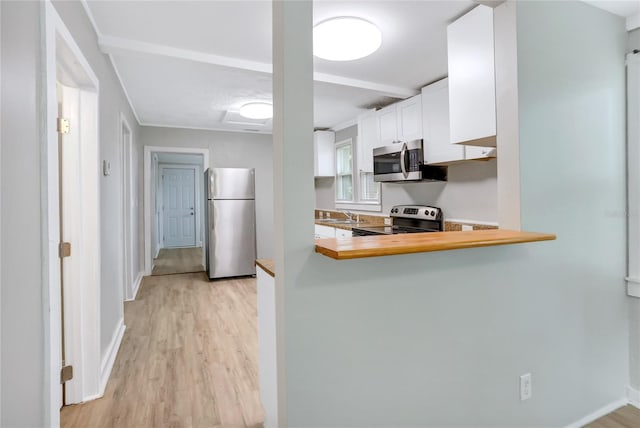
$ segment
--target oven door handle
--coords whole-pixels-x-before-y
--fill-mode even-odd
[[[405,179],[408,177],[408,174],[406,166],[406,160],[407,146],[406,142],[403,142],[403,143],[400,155],[400,164],[402,173]]]

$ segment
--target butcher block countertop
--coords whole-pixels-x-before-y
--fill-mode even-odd
[[[557,239],[554,234],[525,232],[499,229],[481,230],[450,232],[441,232],[367,236],[337,239],[319,239],[315,240],[316,252],[337,260],[406,254],[413,253],[441,251],[522,243],[553,240]]]
[[[256,261],[256,265],[263,269],[266,273],[273,277],[275,277],[275,264],[273,260],[271,259],[257,259]]]

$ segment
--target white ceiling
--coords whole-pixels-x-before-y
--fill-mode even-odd
[[[110,56],[140,124],[191,128],[270,132],[271,122],[237,123],[224,120],[228,111],[235,112],[247,101],[271,100],[271,1],[101,1],[89,0],[84,3],[98,34],[101,49]],[[314,23],[336,16],[353,15],[367,19],[380,27],[383,33],[383,46],[369,57],[349,62],[335,62],[315,59],[315,86],[314,120],[316,128],[329,128],[351,120],[366,109],[419,93],[420,87],[447,75],[446,46],[446,25],[475,6],[471,0],[397,1],[334,1],[316,0],[314,4]]]
[[[590,4],[601,9],[606,10],[614,14],[627,18],[631,17],[640,13],[640,0],[584,0],[585,2]]]
[[[118,1],[82,0],[98,34],[101,48],[110,57],[140,124],[188,128],[264,132],[271,132],[271,121],[239,121],[237,111],[242,104],[252,101],[271,100],[271,2],[262,0],[204,1]],[[381,48],[369,57],[349,62],[333,62],[315,58],[314,121],[316,128],[330,128],[350,121],[368,108],[385,105],[396,99],[403,99],[418,93],[420,88],[447,75],[446,25],[476,5],[472,0],[426,0],[422,1],[384,0],[350,1],[314,0],[314,24],[334,16],[358,16],[377,24],[384,34]],[[599,0],[586,2],[626,17],[639,13],[640,0]]]

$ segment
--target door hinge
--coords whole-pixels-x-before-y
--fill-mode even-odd
[[[70,131],[70,123],[68,119],[64,118],[58,118],[57,121],[57,132],[61,134],[68,134]]]
[[[67,242],[61,242],[59,245],[59,257],[62,258],[69,257],[71,254],[71,243]]]
[[[73,379],[73,368],[71,365],[67,365],[62,367],[60,373],[60,383],[62,384],[68,381]]]

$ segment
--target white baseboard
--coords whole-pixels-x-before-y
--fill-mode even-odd
[[[119,349],[121,344],[126,327],[124,324],[124,318],[122,318],[119,323],[115,331],[106,353],[103,357],[101,367],[100,387],[98,397],[99,398],[103,396]]]
[[[133,294],[132,298],[128,299],[125,299],[125,301],[133,301],[135,300],[141,284],[142,280],[144,276],[144,272],[139,272],[134,282],[132,290],[133,291],[132,295]]]
[[[607,405],[584,417],[579,420],[568,425],[564,428],[581,428],[590,423],[618,409],[619,408],[629,404],[629,400],[626,398],[622,398]]]
[[[630,386],[627,386],[627,393],[628,403],[634,406],[635,407],[640,408],[640,391]]]

